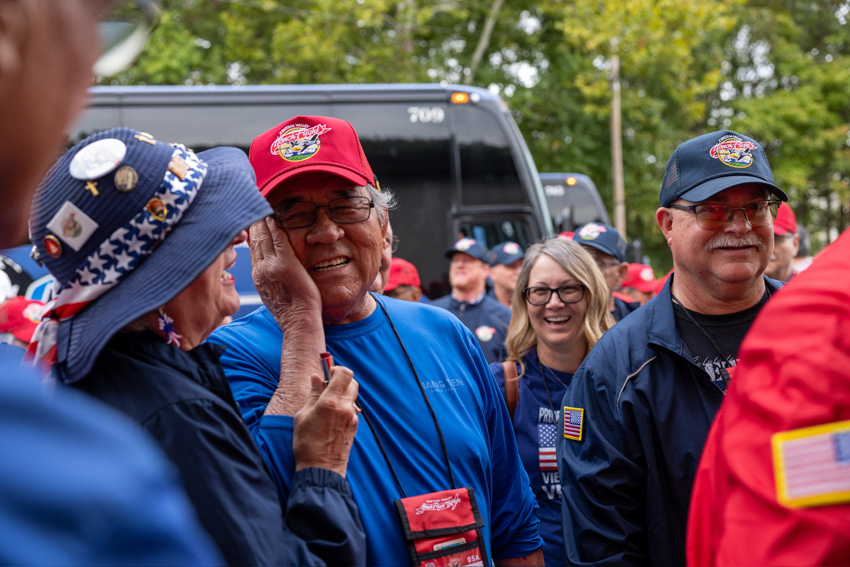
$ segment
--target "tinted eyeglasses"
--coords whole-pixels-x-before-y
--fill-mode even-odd
[[[101,54],[93,68],[93,74],[100,76],[109,76],[124,70],[131,65],[143,49],[151,32],[157,26],[163,10],[158,0],[118,0],[111,3],[109,7],[99,16],[99,27]]]
[[[548,304],[551,299],[553,293],[557,293],[560,300],[565,304],[576,303],[582,300],[585,292],[586,286],[583,284],[569,284],[555,288],[551,288],[539,286],[523,288],[523,293],[527,302],[532,305],[539,306]]]
[[[762,200],[750,203],[741,208],[718,203],[711,203],[691,205],[669,205],[667,208],[685,211],[691,211],[694,215],[697,223],[701,228],[709,230],[718,230],[723,228],[732,221],[735,211],[740,210],[744,211],[745,216],[750,225],[755,228],[771,225],[777,215],[781,200]]]
[[[331,219],[337,224],[351,224],[366,221],[370,216],[371,211],[374,206],[374,201],[362,196],[345,197],[332,200],[326,205],[320,206],[308,201],[299,201],[288,203],[283,203],[274,208],[274,220],[279,228],[284,229],[306,228],[314,224],[318,215],[318,209],[327,207]]]

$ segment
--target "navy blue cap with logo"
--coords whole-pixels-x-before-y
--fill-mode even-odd
[[[751,138],[729,130],[723,130],[694,138],[679,145],[668,160],[659,196],[660,206],[667,207],[680,198],[693,203],[704,201],[727,189],[744,184],[761,184],[780,201],[788,201],[787,194],[776,185],[764,150],[760,144]]]
[[[524,258],[524,253],[521,247],[518,243],[511,241],[505,241],[494,246],[490,252],[489,263],[491,266],[502,265],[509,265]]]
[[[451,247],[445,251],[445,256],[451,259],[456,253],[461,252],[469,255],[489,265],[489,250],[481,243],[474,239],[465,237],[460,239]]]
[[[626,262],[626,244],[620,235],[619,231],[613,227],[604,223],[592,222],[581,226],[575,232],[573,240],[579,244],[592,247],[615,258],[621,262]]]

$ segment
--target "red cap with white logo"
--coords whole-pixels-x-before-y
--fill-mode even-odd
[[[358,186],[372,185],[379,189],[377,182],[352,124],[338,118],[318,116],[297,116],[268,130],[254,139],[249,150],[249,160],[256,173],[258,187],[262,195],[266,196],[287,181],[306,174],[323,173],[340,177]]]

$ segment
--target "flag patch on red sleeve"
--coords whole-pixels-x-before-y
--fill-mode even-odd
[[[772,436],[773,463],[778,502],[788,507],[809,507],[850,502],[850,420],[777,433]]]

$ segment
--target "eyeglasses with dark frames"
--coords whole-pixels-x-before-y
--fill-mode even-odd
[[[338,224],[352,224],[365,221],[370,218],[371,210],[375,206],[374,201],[362,196],[344,197],[329,201],[327,205],[317,205],[308,201],[299,201],[281,204],[274,208],[274,220],[279,228],[284,229],[306,228],[314,224],[318,217],[318,209],[327,207],[331,220]]]
[[[666,208],[685,211],[691,211],[694,215],[697,223],[701,228],[709,230],[720,230],[732,222],[735,211],[742,210],[746,219],[753,228],[770,226],[777,215],[781,200],[760,200],[748,204],[742,207],[733,207],[729,205],[718,203],[705,203],[693,205],[670,205]]]
[[[558,298],[565,304],[576,303],[583,299],[586,288],[585,284],[568,284],[555,288],[551,288],[540,286],[527,287],[523,289],[523,293],[527,302],[532,305],[539,306],[548,304],[551,299],[553,293],[557,293]]]

